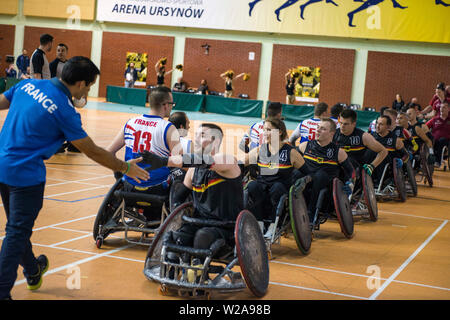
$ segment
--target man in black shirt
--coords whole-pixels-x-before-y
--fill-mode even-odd
[[[61,43],[57,46],[56,52],[56,56],[55,60],[52,61],[49,66],[52,79],[54,77],[60,78],[62,73],[62,70],[67,60],[68,45]]]
[[[52,48],[53,42],[53,37],[48,34],[43,34],[40,38],[40,45],[33,53],[31,57],[30,70],[31,77],[35,79],[50,79],[51,75],[48,61],[46,57],[46,52],[50,52]]]

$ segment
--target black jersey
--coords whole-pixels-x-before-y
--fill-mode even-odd
[[[164,75],[157,75],[157,85],[163,85],[164,83]]]
[[[339,164],[338,159],[339,147],[333,142],[332,142],[325,146],[320,146],[316,140],[313,140],[308,142],[303,156],[306,164],[308,172],[314,172],[320,169],[324,169],[330,177],[334,177],[338,176],[339,172]]]
[[[344,149],[349,157],[357,161],[358,163],[363,162],[363,158],[366,150],[366,147],[363,142],[363,137],[364,131],[356,127],[353,132],[348,136],[341,133],[340,129],[338,128],[333,138],[333,142],[340,148]]]
[[[396,151],[397,135],[395,135],[391,130],[386,136],[382,137],[376,132],[373,132],[372,134],[376,140],[382,144],[389,152],[391,154]]]
[[[198,215],[203,218],[227,221],[235,221],[238,215],[244,208],[243,201],[243,191],[242,176],[233,179],[225,178],[214,171],[204,168],[195,168],[192,181],[193,191],[193,201],[195,210]]]
[[[233,89],[232,85],[232,81],[230,80],[231,81],[227,81],[225,82],[226,88],[225,90],[228,91],[232,91]]]
[[[421,146],[424,142],[418,135],[416,131],[416,128],[419,127],[421,128],[422,123],[417,122],[416,124],[412,125],[410,125],[408,129],[412,137],[418,145],[420,149]]]
[[[406,149],[411,150],[413,149],[412,139],[410,134],[409,131],[404,128],[400,126],[396,126],[392,131],[394,135],[396,135],[398,139],[400,139],[403,143]]]
[[[286,85],[286,94],[289,95],[294,95],[295,81],[288,81],[288,83]]]
[[[261,145],[259,150],[257,163],[260,170],[260,174],[258,176],[258,181],[268,184],[276,182],[280,182],[284,184],[288,187],[291,185],[292,173],[294,168],[290,158],[291,151],[294,147],[286,143],[282,146],[277,154],[271,154],[268,147],[268,143]]]

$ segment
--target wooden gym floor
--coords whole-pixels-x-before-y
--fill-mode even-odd
[[[435,186],[431,188],[419,184],[418,198],[409,198],[405,204],[394,201],[379,203],[379,220],[375,223],[359,219],[355,220],[355,236],[349,240],[341,233],[337,221],[327,221],[315,235],[310,255],[302,256],[296,247],[293,237],[282,238],[281,245],[273,245],[273,258],[270,262],[270,283],[267,295],[263,299],[273,300],[394,299],[450,299],[450,226],[448,222],[450,210],[450,173],[439,170],[435,172]],[[50,261],[50,267],[44,278],[43,286],[36,292],[27,291],[21,267],[18,272],[19,276],[12,291],[12,298],[22,300],[85,299],[167,300],[180,298],[158,294],[158,285],[147,280],[143,274],[144,261],[148,247],[129,244],[123,238],[121,232],[110,235],[105,241],[101,249],[97,249],[92,234],[94,219],[104,196],[113,184],[114,179],[111,171],[98,165],[83,155],[67,152],[53,157],[47,161],[47,180],[44,205],[35,224],[32,240],[35,255],[46,254]],[[98,145],[106,147],[127,120],[136,114],[87,109],[81,112],[84,128]],[[213,295],[212,299],[255,299],[247,289],[239,293],[228,295]],[[0,205],[0,243],[3,239],[6,219],[2,205]],[[223,124],[222,129],[238,129],[245,130],[248,126]],[[4,120],[8,111],[0,111],[0,126]],[[225,146],[235,146],[229,138]],[[195,127],[199,121],[192,121],[191,127]],[[123,157],[123,150],[117,156]]]

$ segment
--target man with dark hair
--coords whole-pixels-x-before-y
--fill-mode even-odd
[[[314,218],[318,198],[321,190],[325,188],[330,188],[334,177],[338,177],[340,173],[339,167],[342,167],[344,173],[345,187],[344,191],[349,195],[352,193],[355,177],[354,168],[349,160],[346,152],[332,141],[336,131],[336,126],[334,121],[329,118],[323,118],[319,123],[317,129],[317,133],[314,140],[306,141],[301,143],[298,148],[304,158],[306,165],[302,167],[301,172],[309,174],[312,178],[312,182],[306,187],[304,193],[307,204],[310,223],[312,223]],[[328,192],[323,202],[322,210],[326,208],[332,202],[331,197],[331,192]]]
[[[351,160],[354,167],[362,167],[370,176],[373,171],[384,159],[387,156],[388,152],[379,142],[377,142],[373,136],[356,127],[357,117],[356,111],[349,109],[345,109],[340,115],[340,121],[341,127],[338,128],[333,138],[333,142],[345,151]],[[377,154],[373,161],[369,161],[367,154],[367,150],[371,150]]]
[[[78,98],[87,94],[99,75],[99,70],[88,58],[74,57],[68,61],[63,71],[62,79],[41,80],[31,79],[20,82],[0,96],[0,110],[10,108],[0,135],[0,191],[7,218],[6,233],[0,252],[0,300],[10,298],[10,292],[17,277],[18,264],[23,266],[28,289],[35,290],[41,286],[43,274],[47,271],[49,263],[45,254],[35,258],[30,240],[34,223],[43,204],[46,173],[44,161],[52,156],[64,140],[72,141],[74,145],[94,161],[114,171],[120,171],[136,181],[148,179],[148,172],[139,168],[136,164],[140,159],[125,162],[118,159],[109,152],[97,146],[82,128],[81,118],[72,105],[72,97]]]
[[[130,62],[124,74],[125,82],[125,87],[128,88],[132,88],[134,87],[134,83],[137,81],[138,77],[138,72],[135,66],[134,62]]]
[[[301,138],[300,144],[306,141],[310,141],[315,139],[315,135],[319,124],[322,118],[328,118],[330,115],[329,108],[327,104],[323,102],[316,104],[314,111],[314,117],[310,119],[305,120],[300,123],[291,135],[289,139],[289,143],[294,146],[298,138]]]
[[[331,118],[335,123],[338,129],[340,126],[339,121],[339,117],[341,113],[344,109],[344,105],[341,103],[336,103],[331,109]]]
[[[182,146],[183,150],[183,153],[190,153],[191,151],[192,140],[185,138],[188,134],[190,127],[190,121],[188,117],[185,112],[178,111],[180,112],[175,112],[171,114],[169,118],[169,122],[173,123],[177,129],[180,136],[180,142]]]
[[[153,89],[149,95],[150,109],[149,114],[145,114],[132,118],[125,123],[107,149],[114,155],[125,146],[125,161],[139,158],[141,153],[145,151],[151,152],[163,157],[167,157],[170,155],[179,155],[183,154],[178,131],[172,123],[164,119],[170,115],[172,108],[174,104],[172,94],[169,88],[161,86]],[[122,178],[126,189],[133,192],[140,192],[150,194],[165,195],[169,192],[170,174],[170,169],[167,166],[152,170],[150,177],[143,181],[137,181],[126,176]],[[161,207],[151,207],[144,209],[144,215],[150,220],[154,220],[155,216],[161,213]],[[140,162],[139,167],[148,169],[148,165]]]
[[[376,132],[376,128],[377,118],[370,123],[370,124],[367,131],[370,133]],[[380,116],[382,116],[386,110],[390,108],[387,106],[382,106],[380,109]]]
[[[194,211],[193,218],[210,219],[224,221],[235,221],[238,215],[244,209],[243,198],[243,188],[241,170],[235,157],[230,155],[219,153],[220,146],[223,138],[223,133],[220,127],[211,123],[203,123],[195,133],[195,154],[185,154],[176,156],[162,157],[150,152],[144,155],[144,161],[150,163],[152,169],[158,169],[166,166],[184,168],[189,168],[181,188],[178,189],[174,197],[176,205],[182,203],[192,193]],[[179,229],[172,232],[174,243],[184,246],[192,246],[197,249],[208,249],[218,239],[223,238],[230,246],[234,246],[234,228],[210,227],[183,223]],[[175,252],[168,252],[168,258],[178,262],[179,258]],[[183,261],[190,264],[192,261]]]
[[[30,70],[31,77],[34,79],[51,79],[51,74],[48,61],[46,57],[46,52],[50,52],[52,48],[53,42],[53,37],[48,34],[43,34],[40,38],[40,45],[33,53],[31,57]]]
[[[49,65],[51,75],[52,79],[54,77],[60,78],[61,76],[64,65],[67,61],[68,46],[63,43],[59,43],[56,49],[56,58]]]
[[[30,65],[30,58],[26,49],[23,49],[22,54],[17,58],[16,63],[17,67],[19,71],[18,76],[19,79],[21,79],[23,74],[27,75],[27,69]]]
[[[409,155],[405,148],[403,143],[394,132],[390,131],[392,125],[392,121],[390,117],[386,114],[381,116],[377,119],[377,123],[376,132],[372,133],[372,134],[377,141],[385,147],[388,152],[388,156],[385,157],[381,164],[376,167],[373,172],[372,176],[375,184],[379,183],[383,171],[386,164],[392,162],[395,157],[397,160],[396,165],[398,168],[402,168],[404,162],[405,162],[409,159]],[[374,152],[369,151],[372,155],[368,155],[369,159],[374,158],[378,155]],[[397,157],[399,151],[401,154],[401,158]]]
[[[239,148],[246,153],[255,148],[261,145],[262,140],[263,136],[264,120],[262,120],[253,124],[250,128],[248,133],[245,133],[239,145]],[[271,102],[267,107],[267,113],[266,117],[282,119],[282,104],[278,102]]]

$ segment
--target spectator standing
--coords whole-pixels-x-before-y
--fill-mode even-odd
[[[128,88],[133,88],[134,86],[135,81],[138,79],[138,75],[137,71],[133,62],[130,62],[124,74],[125,80],[125,87]]]
[[[18,78],[22,79],[22,74],[27,74],[27,69],[30,65],[30,58],[26,49],[23,49],[22,54],[17,58],[16,63],[18,70]]]
[[[55,60],[52,61],[49,66],[52,79],[54,77],[61,78],[62,71],[64,66],[67,61],[68,46],[64,43],[60,43],[57,47],[56,52],[56,56]]]
[[[392,105],[392,109],[397,110],[395,111],[400,112],[404,106],[405,104],[400,94],[396,94],[396,98],[393,102]]]
[[[449,145],[450,137],[450,127],[449,106],[448,102],[443,102],[439,110],[439,114],[434,117],[425,124],[431,130],[434,140],[434,144],[433,148],[436,156],[435,159],[436,161],[435,166],[440,168],[443,147]]]
[[[30,70],[31,78],[36,79],[50,79],[51,77],[49,63],[46,57],[46,52],[50,52],[52,48],[53,44],[53,37],[48,34],[43,34],[40,38],[40,45],[33,53],[31,57]]]

